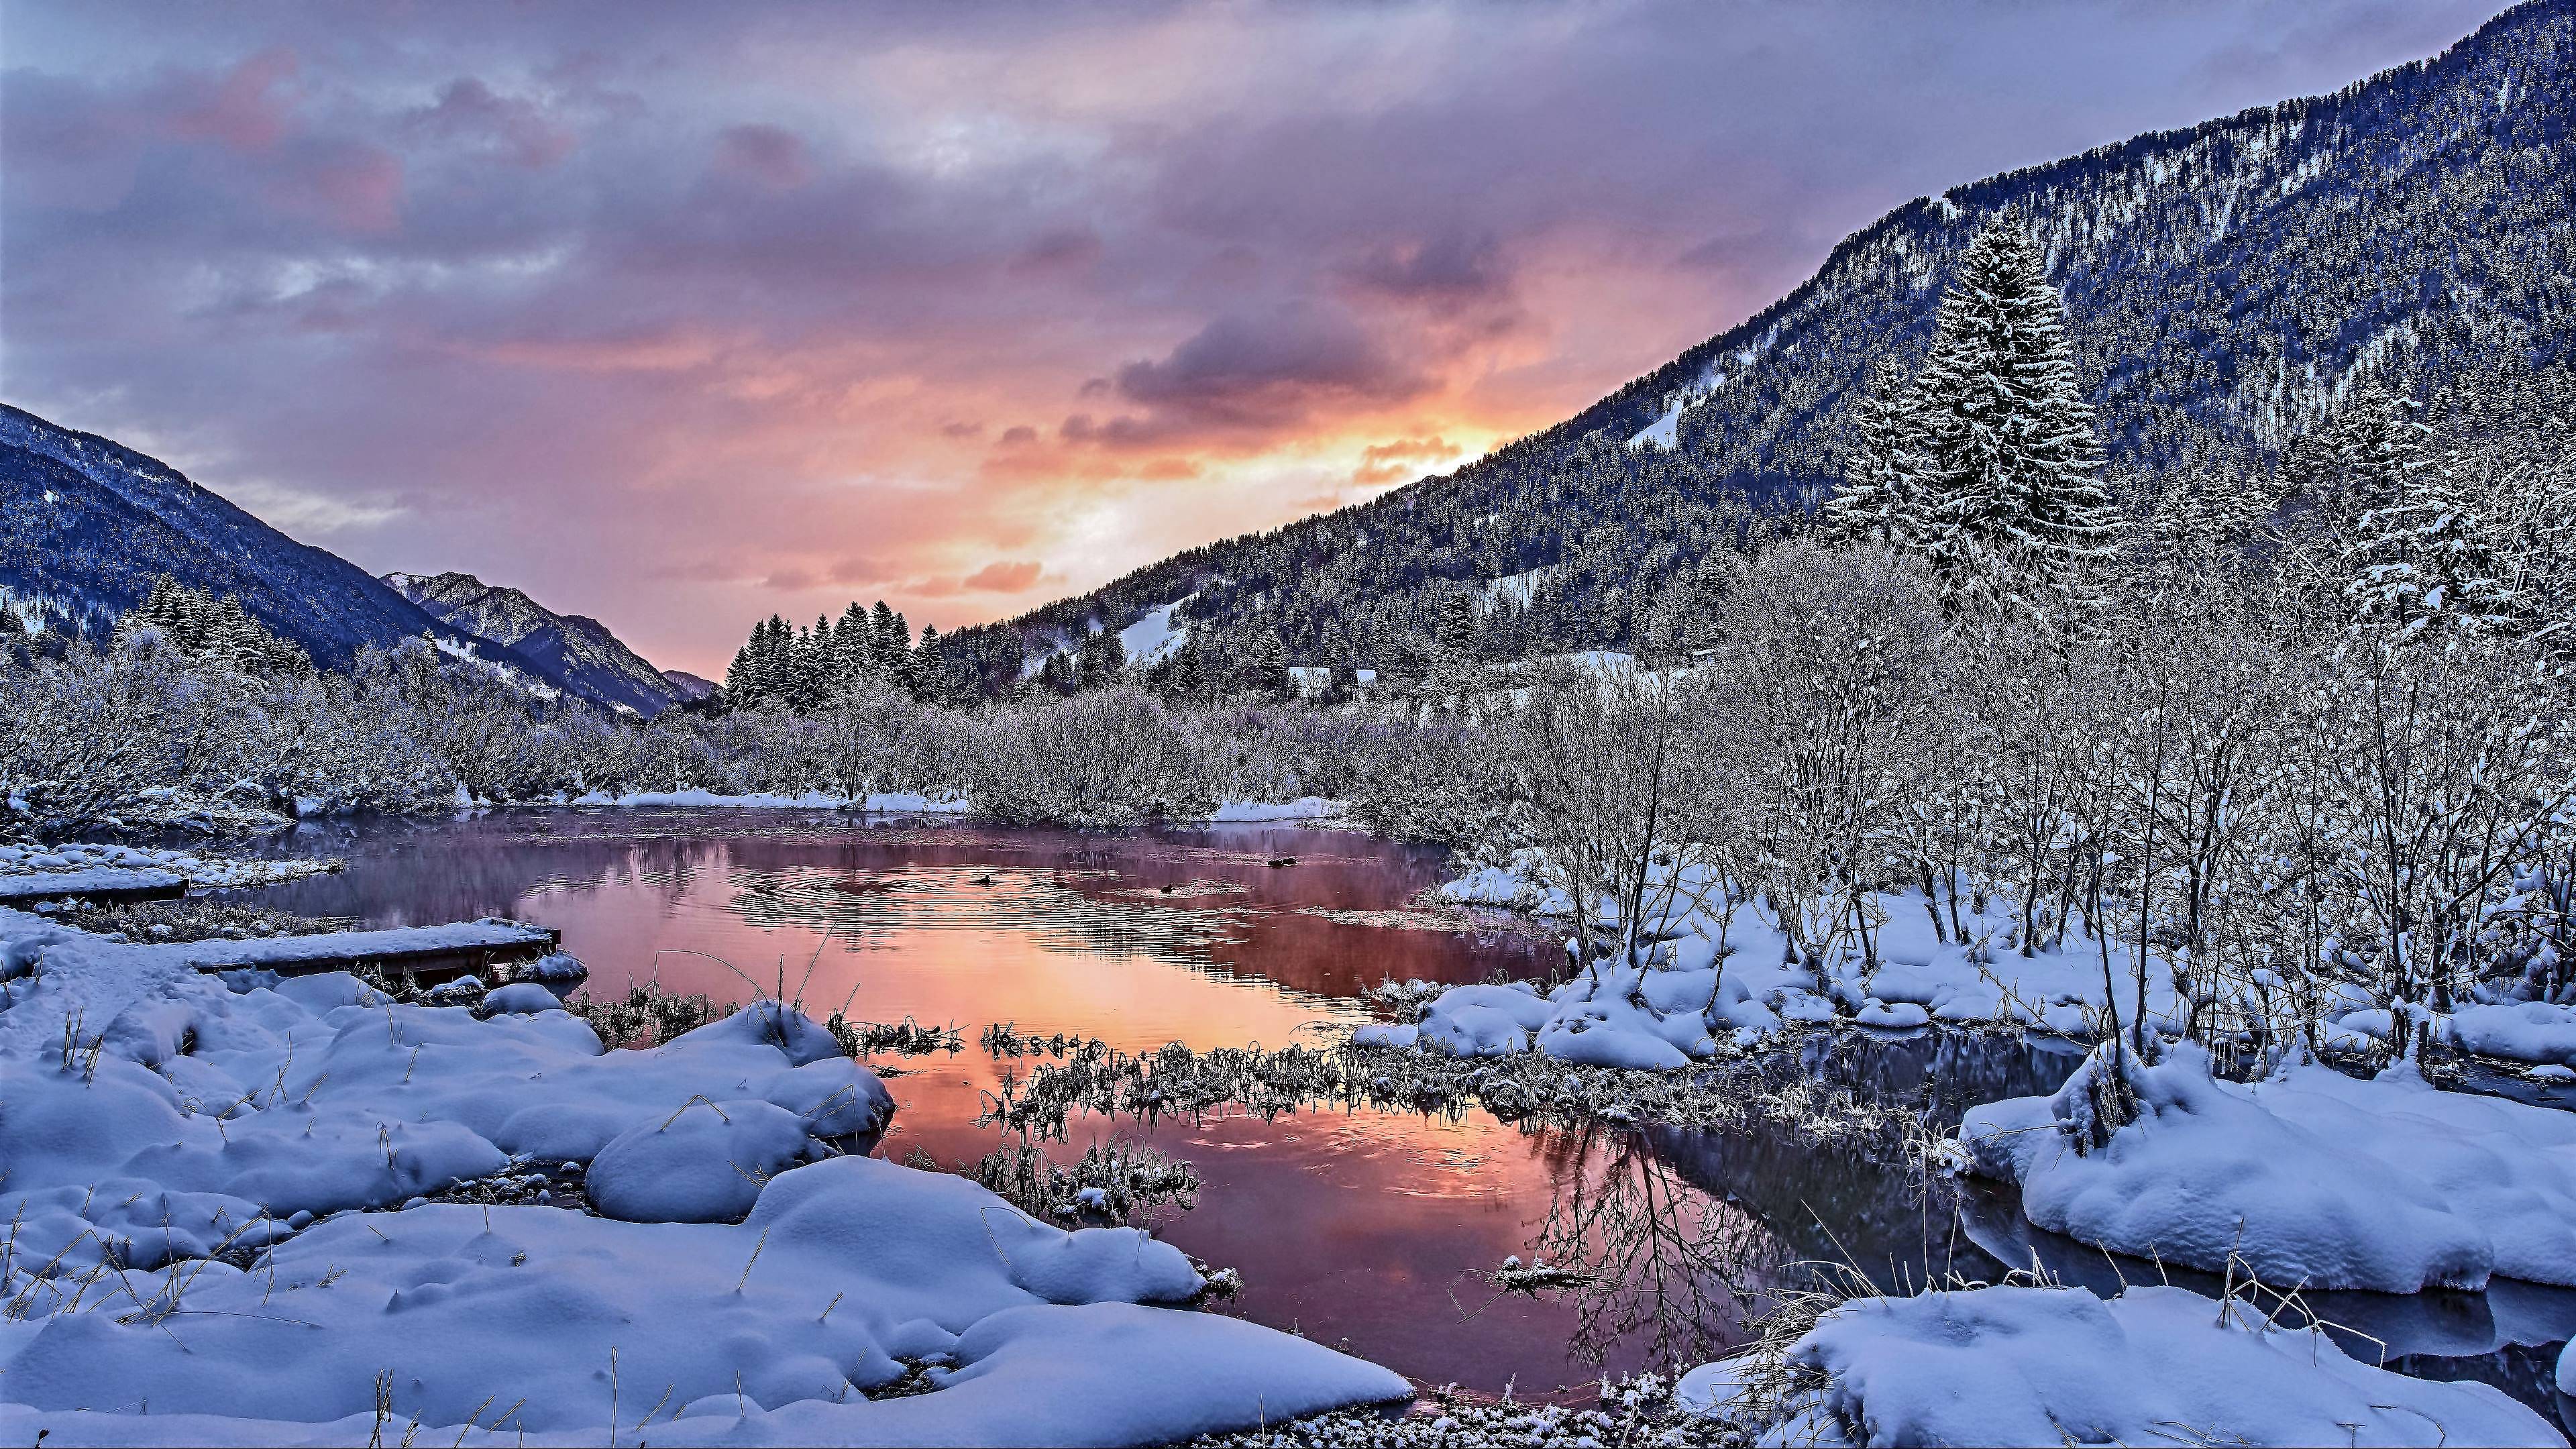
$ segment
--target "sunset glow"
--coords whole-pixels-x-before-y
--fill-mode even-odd
[[[606,622],[657,663],[716,674],[752,620],[880,597],[942,629],[1006,616],[1192,545],[1373,496],[1551,422],[1781,295],[1848,230],[1917,194],[2133,133],[2317,88],[2441,46],[2491,5],[2327,6],[1680,6],[760,7],[7,6],[4,391],[9,401],[152,452],[282,528],[377,571],[465,569]]]

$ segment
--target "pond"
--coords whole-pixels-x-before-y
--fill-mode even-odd
[[[1329,1043],[1370,1015],[1357,996],[1385,977],[1459,983],[1543,974],[1563,948],[1513,917],[1424,906],[1420,896],[1447,874],[1442,854],[1332,829],[1247,825],[1092,834],[798,811],[549,809],[308,825],[264,844],[273,853],[343,856],[349,869],[260,891],[259,901],[293,911],[397,926],[505,915],[557,928],[602,997],[642,980],[731,1002],[762,992],[800,999],[812,1015],[958,1028],[963,1051],[875,1058],[900,1106],[878,1155],[960,1168],[1005,1145],[1001,1129],[977,1125],[988,1094],[1033,1065],[978,1049],[986,1025],[1099,1038],[1120,1051]],[[1807,1262],[1848,1262],[1892,1290],[1955,1271],[1982,1280],[2031,1264],[2103,1292],[2160,1272],[2030,1230],[2007,1195],[1818,1146],[1787,1129],[1722,1132],[1510,1124],[1489,1116],[1327,1109],[1265,1120],[1236,1111],[1176,1122],[1081,1117],[1048,1153],[1065,1158],[1110,1138],[1149,1144],[1193,1165],[1202,1183],[1193,1207],[1160,1209],[1155,1231],[1209,1264],[1239,1269],[1245,1288],[1221,1310],[1346,1348],[1424,1383],[1530,1398],[1584,1396],[1603,1375],[1705,1361],[1743,1341],[1743,1320]],[[2485,1295],[2309,1295],[2357,1355],[2428,1377],[2482,1377],[2548,1413],[2561,1413],[2548,1371],[2576,1318],[2576,1293],[2505,1284]],[[2081,1056],[2066,1044],[1949,1032],[1813,1038],[1794,1050],[1808,1075],[1926,1108],[1937,1126],[1982,1100],[2053,1090]],[[1575,1269],[1573,1282],[1538,1296],[1498,1291],[1485,1277],[1511,1256]]]

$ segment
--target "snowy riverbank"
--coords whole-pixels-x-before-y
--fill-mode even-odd
[[[1748,1424],[1766,1443],[1907,1445],[1930,1444],[2563,1445],[2566,1439],[2540,1416],[2487,1383],[2418,1380],[2353,1360],[2319,1329],[2275,1326],[2246,1302],[2221,1303],[2176,1287],[2138,1286],[2109,1301],[2072,1287],[2001,1286],[1848,1302],[1824,1315],[1785,1354],[1792,1391]],[[1703,1412],[1736,1419],[1750,1411],[1742,1362],[1728,1360],[1684,1376],[1680,1397]]]
[[[844,1154],[892,1111],[884,1088],[803,1015],[764,1002],[650,1050],[606,1052],[587,1024],[530,997],[481,1020],[464,1008],[394,1004],[342,973],[295,978],[195,971],[170,947],[118,943],[0,909],[0,1207],[17,1225],[0,1257],[1,1437],[50,1443],[344,1443],[420,1430],[468,1442],[596,1442],[604,1434],[674,1443],[1150,1443],[1407,1394],[1397,1376],[1288,1335],[1180,1308],[1204,1282],[1184,1255],[1133,1230],[1037,1224],[967,1180]],[[581,1177],[594,1211],[435,1201],[538,1177]],[[907,1377],[934,1392],[870,1400]]]
[[[2000,897],[1958,913],[1952,930],[1937,930],[1921,893],[1891,890],[1869,898],[1870,952],[1845,944],[1818,966],[1786,964],[1787,938],[1763,901],[1723,902],[1701,887],[1682,891],[1645,934],[1653,959],[1636,967],[1606,962],[1541,996],[1525,988],[1468,987],[1425,1000],[1417,1023],[1366,1030],[1365,1043],[1416,1045],[1479,1057],[1535,1048],[1571,1060],[1630,1066],[1675,1066],[1789,1026],[1836,1021],[1891,1030],[1934,1024],[2016,1026],[2084,1041],[2096,1035],[2108,1001],[2127,1019],[2137,1004],[2135,942],[2098,943],[2079,927],[2022,953],[2016,908]],[[2427,1018],[2432,1040],[2461,1052],[2523,1067],[2539,1080],[2576,1081],[2576,1003],[2518,999],[2483,983],[2452,1011]],[[1511,865],[1478,867],[1435,893],[1444,903],[1510,909],[1563,925],[1574,915],[1571,901],[1540,883],[1535,860],[1526,853]],[[2387,1048],[2393,1014],[2356,986],[2345,986],[2320,1023],[2319,1044],[2328,1051],[2379,1053]],[[2169,960],[2150,952],[2145,960],[2147,1020],[2160,1033],[2179,1036],[2188,1013]]]
[[[2212,1078],[2206,1053],[2191,1043],[2172,1043],[2153,1066],[2126,1055],[2117,1073],[2104,1046],[2053,1096],[2009,1099],[1971,1109],[1960,1130],[1978,1172],[2020,1185],[2022,1213],[2038,1226],[2106,1249],[2217,1273],[2249,1269],[2272,1285],[2410,1293],[2429,1288],[2479,1289],[2493,1276],[2576,1286],[2576,1114],[2473,1094],[2438,1091],[2405,1063],[2362,1081],[2313,1062],[2293,1061],[2258,1083],[2240,1084]],[[2134,1116],[2114,1128],[2103,1117],[2107,1101],[2134,1098]]]

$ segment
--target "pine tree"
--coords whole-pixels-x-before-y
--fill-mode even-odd
[[[1856,415],[1857,451],[1841,488],[1825,507],[1830,534],[1842,543],[1879,538],[1901,549],[1916,543],[1920,532],[1924,461],[1918,449],[1923,430],[1912,391],[1895,359],[1882,357],[1873,367],[1866,395]]]
[[[2058,618],[2081,611],[2092,602],[2082,575],[2113,548],[2117,524],[2097,475],[2105,456],[2076,382],[2060,296],[2047,280],[2041,255],[2018,221],[2009,215],[1983,229],[1966,251],[1941,306],[1935,341],[1911,400],[1923,463],[1920,544],[1949,603],[1967,611]]]
[[[2414,402],[2367,388],[2356,398],[2351,423],[2337,432],[2338,458],[2347,471],[2346,498],[2363,506],[2352,527],[2354,572],[2345,592],[2357,627],[2406,639],[2426,634],[2472,637],[2519,632],[2528,618],[2530,603],[2502,580],[2502,569],[2478,519],[2459,496],[2450,466],[2429,453],[2430,429],[2418,418]]]
[[[854,600],[848,604],[834,627],[832,653],[834,677],[842,689],[853,687],[874,670],[875,650],[873,624],[866,608]]]
[[[1463,676],[1471,672],[1479,660],[1481,652],[1481,630],[1475,602],[1464,593],[1449,593],[1441,599],[1435,630],[1435,646],[1441,668],[1453,674]]]
[[[891,678],[895,675],[902,647],[898,642],[899,623],[897,617],[886,602],[881,599],[874,604],[870,627],[872,670],[882,678]]]
[[[945,670],[945,663],[939,652],[941,637],[935,625],[925,623],[911,657],[909,673],[909,687],[916,698],[935,703],[947,703],[951,694]]]
[[[1280,697],[1290,692],[1292,686],[1288,670],[1288,661],[1284,643],[1276,632],[1265,630],[1254,640],[1246,658],[1250,686],[1269,696]]]

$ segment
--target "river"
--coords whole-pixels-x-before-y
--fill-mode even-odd
[[[1540,975],[1563,951],[1522,920],[1419,903],[1447,872],[1443,855],[1340,830],[1256,825],[1082,833],[804,811],[546,809],[306,825],[263,844],[267,852],[345,857],[348,870],[261,890],[256,899],[287,910],[396,926],[504,915],[556,928],[604,997],[642,979],[732,1002],[766,991],[857,1020],[957,1027],[965,1050],[876,1059],[900,1107],[878,1155],[959,1167],[1004,1144],[1003,1132],[977,1123],[988,1093],[1031,1064],[977,1049],[987,1024],[1097,1038],[1122,1051],[1329,1042],[1369,1017],[1357,994],[1385,977],[1455,983]],[[1949,1272],[1984,1281],[2031,1263],[2102,1292],[2159,1272],[2031,1231],[2006,1195],[1816,1147],[1787,1133],[1536,1127],[1488,1117],[1330,1109],[1265,1121],[1236,1111],[1185,1121],[1077,1120],[1056,1155],[1114,1136],[1150,1144],[1193,1165],[1203,1184],[1192,1207],[1159,1210],[1156,1233],[1210,1264],[1239,1269],[1244,1291],[1215,1307],[1383,1362],[1423,1384],[1576,1399],[1607,1374],[1702,1362],[1742,1342],[1744,1318],[1810,1261],[1848,1262],[1894,1291]],[[2427,1378],[2482,1378],[2571,1423],[2548,1372],[2576,1319],[2576,1293],[2502,1283],[2488,1294],[2310,1295],[2354,1353]],[[1943,1126],[1974,1102],[2053,1089],[2081,1055],[2063,1043],[1920,1031],[1812,1039],[1797,1050],[1810,1073],[1922,1106]],[[1510,1255],[1578,1269],[1580,1282],[1539,1296],[1501,1292],[1485,1278]]]

